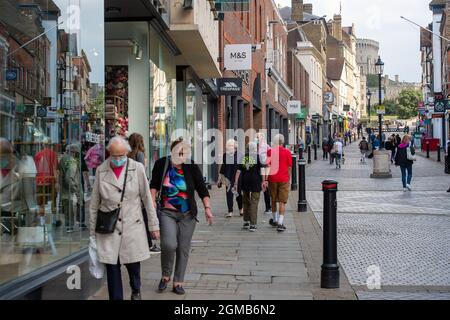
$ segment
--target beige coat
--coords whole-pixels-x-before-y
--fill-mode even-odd
[[[141,203],[144,204],[148,217],[150,231],[159,231],[159,223],[153,203],[144,167],[143,165],[131,159],[128,160],[129,164],[128,175],[124,200],[117,224],[115,232],[107,235],[95,233],[95,229],[98,210],[106,212],[116,209],[121,197],[121,192],[125,175],[125,166],[118,179],[117,179],[111,167],[109,158],[97,170],[90,206],[90,234],[96,238],[97,248],[99,261],[106,264],[116,264],[120,258],[120,264],[126,264],[143,261],[149,258],[150,254],[148,241],[142,213]]]

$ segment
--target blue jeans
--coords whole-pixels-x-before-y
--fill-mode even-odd
[[[407,166],[402,166],[400,167],[402,175],[402,180],[403,186],[405,189],[407,185],[411,184],[412,176],[412,164],[408,164]]]

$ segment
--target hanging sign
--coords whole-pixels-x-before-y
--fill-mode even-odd
[[[252,44],[231,44],[229,45],[225,45],[224,54],[224,67],[228,70],[232,71],[239,70],[252,70]]]
[[[298,114],[302,113],[301,105],[301,101],[300,101],[294,100],[296,101],[288,101],[287,104],[287,110],[288,114]]]
[[[219,78],[218,80],[217,78],[217,83],[218,95],[225,96],[241,96],[242,94],[242,90],[243,80],[240,78]]]

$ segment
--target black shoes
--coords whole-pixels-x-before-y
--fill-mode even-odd
[[[252,225],[249,227],[249,231],[252,232],[256,232],[257,230],[257,226],[256,225]]]
[[[174,286],[172,290],[175,294],[180,295],[184,295],[185,293],[185,291],[181,285],[179,285],[175,287]]]
[[[244,229],[248,230],[250,227],[250,222],[244,222],[243,226],[243,230]]]
[[[131,299],[132,300],[142,300],[140,292],[134,292],[133,294],[132,292]]]
[[[270,219],[269,224],[273,227],[277,227],[278,225],[278,223],[273,220],[275,219]]]
[[[167,289],[167,285],[170,280],[161,279],[161,280],[158,287],[158,291],[161,292],[165,291]]]
[[[450,193],[450,188],[446,191],[449,193]]]
[[[286,231],[286,227],[283,225],[278,225],[277,230],[278,232],[282,232]]]

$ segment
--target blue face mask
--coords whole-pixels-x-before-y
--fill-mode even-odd
[[[111,162],[113,166],[117,168],[120,167],[124,166],[127,160],[127,157],[123,157],[119,159],[111,159]]]
[[[5,169],[9,167],[9,159],[7,158],[2,158],[4,159],[0,159],[0,167],[1,169]]]

